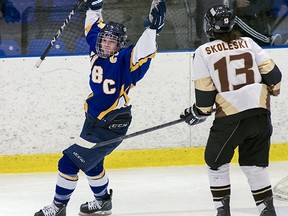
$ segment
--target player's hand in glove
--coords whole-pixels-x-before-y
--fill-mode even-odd
[[[90,8],[92,10],[97,10],[102,9],[103,5],[103,0],[84,0],[85,3],[87,8]]]
[[[201,114],[199,110],[197,108],[195,104],[193,106],[185,109],[183,113],[180,114],[180,118],[185,120],[186,123],[191,126],[194,125],[201,123],[205,121],[209,115],[205,115]]]
[[[164,0],[153,0],[151,6],[148,16],[144,21],[144,27],[152,29],[156,29],[156,33],[160,33],[163,27],[165,22],[166,12],[166,5]]]

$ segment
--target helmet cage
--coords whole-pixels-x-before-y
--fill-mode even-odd
[[[234,15],[233,10],[229,9],[226,5],[217,5],[212,7],[207,11],[207,12],[204,17],[204,31],[209,38],[214,38],[213,33],[227,33],[233,30],[233,28],[235,24],[235,13]]]
[[[101,30],[98,35],[97,41],[96,44],[96,52],[99,57],[103,58],[107,58],[113,55],[119,51],[120,49],[124,48],[127,40],[126,27],[122,24],[114,22],[108,22]],[[102,48],[102,42],[103,38],[108,38],[117,42],[117,49],[116,51],[112,51],[108,53]]]

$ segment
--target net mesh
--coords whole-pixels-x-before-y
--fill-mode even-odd
[[[59,7],[55,7],[30,7],[25,10],[22,17],[22,54],[37,55],[41,55],[45,50],[51,40],[55,35],[59,29],[63,24],[65,20],[70,13],[69,7],[63,6]],[[84,39],[84,25],[85,11],[83,7],[74,15],[73,15],[71,20],[55,43],[54,47],[50,50],[49,54],[60,54],[73,53],[78,47],[82,48],[82,52],[86,51],[86,55],[89,51],[89,50]]]
[[[274,186],[273,190],[274,192],[274,196],[276,199],[288,201],[288,176],[284,178]]]
[[[73,5],[68,6],[63,6],[28,7],[23,13],[22,18],[22,55],[40,55],[44,52],[52,38],[53,38],[73,8]],[[187,15],[191,9],[187,10],[187,6],[181,1],[171,0],[167,2],[167,15],[165,25],[158,41],[159,50],[167,50],[190,49],[193,47],[192,40],[193,31],[191,18]],[[127,27],[128,39],[128,45],[136,43],[144,29],[143,25],[143,21],[146,17],[151,3],[150,1],[136,0],[131,1],[121,0],[116,1],[106,1],[102,13],[105,21],[116,21],[122,23]],[[84,22],[86,9],[83,4],[71,20],[58,39],[54,47],[50,51],[48,55],[74,53],[87,54],[89,49],[84,36]]]

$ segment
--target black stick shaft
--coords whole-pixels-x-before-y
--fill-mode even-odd
[[[43,53],[40,58],[35,65],[38,68],[41,64],[42,62],[48,54],[50,50],[53,46],[54,44],[62,33],[66,27],[70,22],[73,15],[77,12],[84,1],[85,0],[79,0],[70,13],[66,19],[53,38],[50,42],[46,49]]]
[[[140,135],[144,134],[160,129],[174,125],[182,122],[186,120],[181,118],[170,122],[159,125],[139,131],[127,135],[121,136],[116,138],[101,142],[98,143],[91,148],[92,149],[98,148],[104,146],[127,139]],[[212,113],[216,112],[216,109],[214,109],[213,108]]]
[[[131,138],[136,136],[144,134],[160,129],[174,125],[180,123],[184,121],[184,119],[178,119],[173,121],[159,125],[149,128],[139,131],[126,135],[116,138],[105,141],[98,143],[91,148],[93,149],[98,148],[104,146],[109,145],[109,144],[121,141],[125,139]]]

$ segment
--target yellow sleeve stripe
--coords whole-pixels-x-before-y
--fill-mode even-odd
[[[88,25],[85,29],[85,34],[87,35],[90,30],[91,30],[92,26],[93,25]]]
[[[138,60],[135,65],[133,65],[133,61],[132,61],[134,54],[134,50],[133,48],[130,60],[130,71],[132,72],[136,70],[141,66],[148,61],[149,58],[154,58],[156,54],[156,52],[142,59]]]
[[[212,80],[211,77],[205,77],[207,78],[203,78],[195,80],[194,83],[195,89],[197,89],[203,91],[214,91],[216,89]]]
[[[275,64],[273,60],[271,59],[269,60],[268,60],[265,62],[259,65],[258,67],[261,74],[267,74],[274,68]]]
[[[98,22],[98,27],[102,29],[106,24],[102,22],[104,21],[101,19],[100,19],[96,22]]]
[[[98,25],[98,27],[102,29],[105,25],[105,22],[104,24],[102,19],[98,19],[97,21]],[[93,25],[89,25],[85,27],[85,34],[87,35],[90,30],[91,30],[92,26]]]

